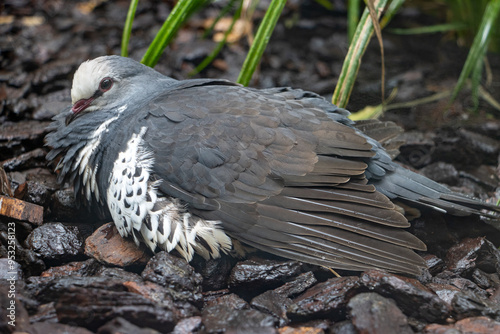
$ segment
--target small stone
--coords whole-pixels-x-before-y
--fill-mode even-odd
[[[407,317],[400,310],[392,299],[385,298],[375,293],[362,293],[353,297],[348,304],[349,313],[354,326],[359,333],[388,334],[412,334],[413,332],[409,326]]]
[[[385,297],[392,298],[406,315],[431,322],[442,321],[448,317],[451,311],[450,307],[431,290],[427,288],[415,279],[404,277],[383,272],[379,270],[369,270],[361,274],[360,282],[364,287]]]
[[[295,278],[291,281],[286,283],[279,287],[274,290],[277,294],[283,295],[287,297],[291,297],[301,293],[315,284],[316,284],[317,280],[312,272],[308,272],[301,274]]]
[[[294,299],[292,304],[287,308],[287,317],[292,320],[297,320],[325,317],[330,317],[335,320],[344,319],[346,312],[346,306],[349,298],[353,295],[354,291],[360,287],[359,278],[354,276],[346,276],[348,277],[334,278],[330,279],[325,282],[316,284]]]
[[[246,309],[250,308],[249,304],[244,300],[237,295],[233,293],[228,293],[230,294],[225,294],[217,298],[215,298],[207,300],[205,296],[205,308],[207,307],[211,307],[216,305],[223,304],[229,306],[234,309]]]
[[[60,223],[49,223],[36,228],[28,236],[26,240],[27,247],[34,251],[46,260],[67,260],[83,253],[83,242],[77,226],[67,226]]]
[[[142,265],[145,265],[151,257],[144,246],[138,247],[134,242],[129,239],[125,239],[120,236],[114,224],[112,223],[107,223],[98,228],[91,236],[86,239],[85,248],[85,254],[90,257],[94,258],[100,262],[105,264],[123,267]]]
[[[276,333],[275,327],[275,320],[271,315],[267,315],[259,311],[252,309],[244,309],[240,310],[234,309],[229,306],[222,304],[204,308],[202,313],[203,325],[204,323],[206,333],[215,333],[224,332],[229,333],[237,330],[246,333]]]
[[[459,292],[453,297],[452,304],[453,309],[456,314],[456,318],[460,319],[465,318],[479,316],[486,316],[495,320],[500,321],[500,305],[491,301],[487,299],[483,299],[474,294],[470,292]]]
[[[109,334],[113,333],[126,334],[160,334],[160,332],[156,330],[149,328],[142,328],[137,326],[133,324],[121,317],[117,317],[108,322],[104,325],[99,328],[97,332],[99,334]]]
[[[479,317],[475,317],[471,318],[463,319],[459,321],[455,324],[455,328],[462,333],[488,334],[493,333],[500,333],[500,322],[483,316]]]
[[[256,258],[238,262],[233,269],[230,276],[229,283],[230,287],[242,290],[250,289],[252,291],[245,291],[248,293],[255,293],[257,294],[264,289],[273,288],[278,286],[289,279],[298,275],[301,273],[301,264],[296,261],[280,261]]]
[[[32,324],[25,332],[32,334],[44,334],[48,333],[55,334],[65,334],[69,333],[74,334],[92,334],[94,333],[84,328],[65,324],[46,322],[39,322],[35,324]]]
[[[194,269],[184,260],[166,252],[160,252],[153,256],[150,260],[141,274],[143,278],[150,281],[161,285],[170,289],[172,296],[175,300],[183,300],[198,303],[202,300],[201,290],[202,276],[194,271]]]
[[[451,306],[452,301],[454,296],[459,292],[461,291],[461,290],[454,286],[447,284],[433,283],[429,283],[425,286],[435,292],[444,302]]]
[[[200,332],[200,331],[202,327],[202,317],[200,316],[196,316],[192,317],[186,318],[180,320],[176,325],[173,330],[172,334],[187,334]]]
[[[52,267],[45,271],[41,273],[40,277],[60,277],[73,275],[82,277],[95,275],[102,266],[94,259],[90,259],[85,261],[73,262],[60,266],[56,267]]]
[[[483,237],[476,238],[468,238],[448,250],[445,260],[448,270],[459,274],[471,272],[474,268],[478,267],[486,272],[491,273],[495,272],[500,274],[500,251],[489,241]]]
[[[280,327],[288,322],[287,314],[287,307],[292,304],[292,300],[286,297],[271,290],[272,291],[267,291],[260,295],[252,299],[250,303],[253,307],[268,314],[270,314],[280,319]]]

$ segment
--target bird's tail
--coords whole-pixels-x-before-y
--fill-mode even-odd
[[[393,162],[394,169],[388,172],[383,178],[374,180],[371,183],[382,193],[391,199],[398,199],[413,205],[430,208],[442,212],[458,216],[477,215],[496,220],[500,219],[500,206],[492,203],[488,203],[453,191],[445,186],[433,181],[422,175],[418,174]]]

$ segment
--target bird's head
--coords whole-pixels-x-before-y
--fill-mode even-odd
[[[71,91],[72,105],[72,114],[71,120],[79,114],[101,110],[116,110],[126,105],[135,96],[140,96],[143,90],[151,90],[158,85],[158,80],[172,79],[164,76],[150,68],[142,64],[131,59],[118,56],[103,56],[82,63],[74,75],[73,83]],[[152,84],[156,82],[156,86]]]

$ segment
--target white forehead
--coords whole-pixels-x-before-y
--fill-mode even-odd
[[[102,58],[98,58],[84,62],[83,62],[75,73],[71,91],[72,102],[73,104],[82,99],[91,97],[98,88],[102,78],[107,77],[113,77],[112,69],[110,68],[109,63]]]

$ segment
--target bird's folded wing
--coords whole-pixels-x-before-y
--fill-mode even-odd
[[[353,128],[335,121],[323,110],[302,104],[301,100],[288,100],[281,95],[264,94],[237,86],[213,86],[209,88],[194,86],[171,91],[153,101],[144,122],[148,129],[145,141],[155,157],[154,173],[162,181],[158,188],[167,195],[177,197],[185,201],[192,212],[206,219],[221,221],[226,232],[244,242],[268,252],[310,263],[338,268],[357,270],[377,267],[400,272],[417,273],[424,263],[411,249],[425,249],[425,245],[409,233],[400,228],[408,227],[408,222],[385,196],[375,191],[374,187],[366,184],[364,173],[367,166],[364,160],[374,155],[373,146]]]

